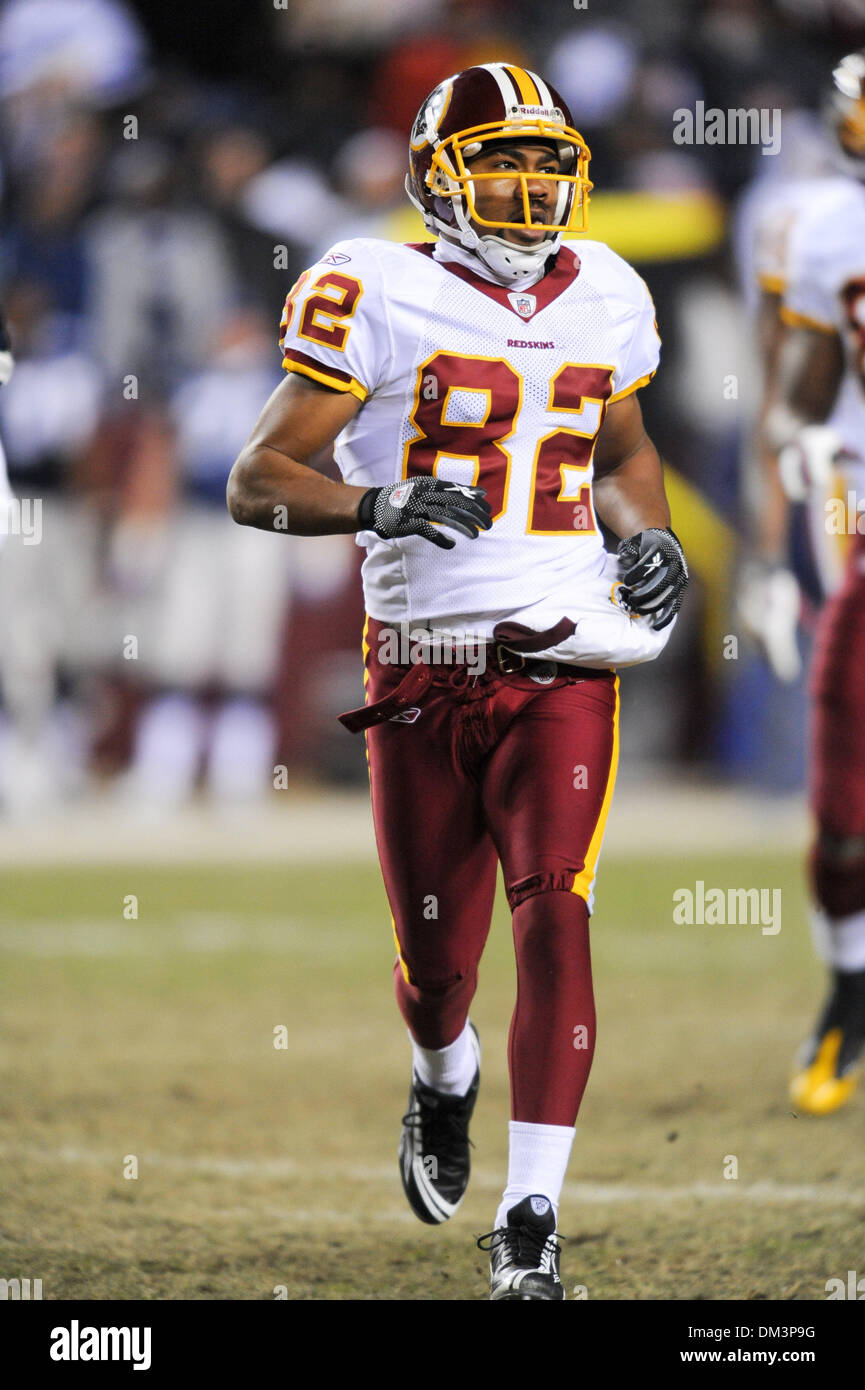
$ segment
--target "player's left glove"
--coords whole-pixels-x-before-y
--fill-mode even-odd
[[[620,542],[617,549],[620,565],[620,576],[623,587],[621,597],[631,612],[649,617],[651,628],[658,631],[666,627],[678,613],[689,578],[687,563],[680,542],[671,529],[650,528]]]

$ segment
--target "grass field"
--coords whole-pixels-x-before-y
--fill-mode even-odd
[[[408,1045],[390,991],[392,952],[384,894],[374,865],[34,868],[0,871],[3,1041],[0,1079],[1,1277],[42,1278],[45,1299],[271,1299],[280,1285],[291,1299],[485,1299],[488,1268],[473,1239],[491,1227],[506,1167],[507,1086],[505,1040],[514,995],[509,919],[500,898],[473,1014],[484,1044],[483,1082],[475,1120],[473,1181],[459,1215],[444,1228],[423,1227],[404,1204],[394,1156],[408,1085]],[[823,979],[811,956],[798,855],[701,855],[684,859],[611,859],[603,865],[593,933],[600,1036],[561,1211],[565,1286],[584,1285],[590,1299],[822,1299],[826,1280],[863,1265],[862,1097],[837,1116],[819,1121],[793,1115],[785,1093],[790,1057],[816,1011]],[[677,926],[672,921],[672,893],[701,879],[708,885],[783,888],[782,930],[772,937],[755,926]],[[138,896],[138,920],[123,918],[129,894]],[[288,1047],[274,1047],[275,1029],[285,1025]]]

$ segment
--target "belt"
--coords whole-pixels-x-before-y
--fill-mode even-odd
[[[423,663],[417,663],[411,667],[401,682],[390,694],[375,702],[344,713],[338,716],[339,721],[352,733],[358,732],[377,724],[403,716],[402,722],[413,722],[419,713],[415,703],[427,690],[433,679],[434,668]]]
[[[575,631],[575,626],[569,619],[563,619],[553,627],[543,632],[537,632],[515,623],[498,624],[493,633],[494,642],[486,644],[486,661],[504,675],[543,673],[545,685],[560,676],[566,676],[574,680],[596,679],[610,675],[608,669],[579,667],[566,663],[557,663],[545,658],[533,659],[530,653],[553,647]],[[418,703],[433,681],[436,667],[423,662],[416,662],[409,669],[397,687],[381,699],[337,716],[340,722],[351,732],[357,732],[388,721],[411,723],[420,715]]]
[[[558,673],[560,663],[553,662],[545,659],[541,660],[534,659],[521,652],[512,650],[501,643],[488,644],[487,651],[487,661],[495,666],[503,674],[531,673],[532,668],[541,667],[552,670],[554,675]]]

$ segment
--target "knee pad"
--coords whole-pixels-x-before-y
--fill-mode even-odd
[[[822,829],[812,850],[810,863],[812,887],[816,900],[830,918],[846,917],[865,909],[865,836],[842,836]]]
[[[579,871],[574,868],[561,870],[547,871],[542,870],[506,886],[506,892],[509,905],[512,911],[526,900],[541,893],[552,892],[564,892],[572,894],[581,901],[585,901],[581,894],[574,893],[574,884]]]
[[[394,964],[394,975],[401,978],[418,996],[431,1003],[438,1002],[446,1002],[448,998],[466,987],[474,989],[477,983],[477,971],[468,969],[462,971],[454,970],[448,974],[444,974],[439,970],[435,971],[422,967],[416,968],[409,965],[400,954]]]

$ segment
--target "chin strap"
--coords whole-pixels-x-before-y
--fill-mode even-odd
[[[529,248],[521,248],[501,237],[490,235],[481,237],[469,223],[458,199],[454,199],[453,210],[457,222],[448,225],[422,205],[413,193],[408,175],[405,185],[408,198],[421,214],[428,230],[438,237],[434,258],[442,261],[453,260],[498,284],[523,289],[528,288],[544,276],[547,259],[558,252],[562,241],[562,233],[558,233],[551,239]],[[561,215],[563,198],[561,193],[556,210],[557,220]]]
[[[435,259],[442,261],[454,261],[472,270],[495,283],[518,288],[528,288],[544,276],[547,259],[556,253],[561,243],[561,233],[533,248],[518,248],[501,237],[489,236],[481,237],[471,228],[461,234],[460,243],[440,234],[434,254]]]

